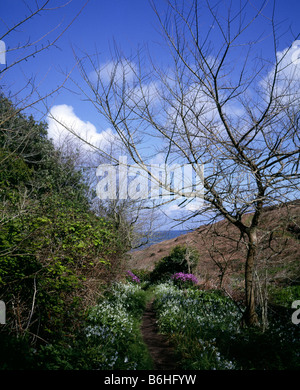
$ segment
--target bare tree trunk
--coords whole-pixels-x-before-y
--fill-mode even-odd
[[[245,281],[246,303],[246,309],[244,315],[243,322],[248,326],[258,325],[258,319],[255,306],[255,285],[254,278],[255,262],[257,250],[257,238],[256,227],[249,230],[247,234],[249,239],[247,257],[245,267]]]
[[[264,278],[261,282],[257,271],[258,270],[255,271],[257,282],[257,288],[261,309],[261,321],[262,331],[265,332],[268,326],[268,298],[267,287],[268,281],[267,272],[267,268],[265,268],[265,273]]]

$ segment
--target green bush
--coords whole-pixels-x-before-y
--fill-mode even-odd
[[[0,93],[0,254],[0,298],[6,303],[7,321],[5,327],[0,326],[0,336],[7,343],[10,338],[21,352],[27,338],[34,349],[52,356],[66,350],[74,334],[78,334],[84,320],[87,302],[94,302],[99,292],[99,285],[113,281],[123,258],[122,239],[115,228],[103,218],[92,212],[88,194],[89,189],[82,172],[75,166],[76,154],[68,156],[56,149],[47,136],[47,124],[35,120],[20,113],[9,100]],[[10,354],[9,364],[14,367],[13,358],[17,355]]]
[[[276,305],[285,306],[283,307],[291,308],[291,305],[293,301],[300,299],[300,285],[293,285],[295,286],[277,287],[271,287],[269,290],[270,302]]]
[[[145,309],[147,296],[145,291],[138,285],[129,281],[128,283],[114,283],[109,292],[107,296],[107,300],[111,302],[117,302],[125,307],[127,312],[128,312],[135,317],[138,318],[142,315]]]
[[[150,279],[151,283],[156,283],[165,281],[170,278],[174,274],[180,272],[192,272],[195,268],[198,263],[199,259],[199,254],[197,250],[191,247],[178,245],[172,249],[169,255],[163,258],[156,263],[154,269],[150,275]]]
[[[139,278],[141,282],[146,282],[150,281],[150,271],[142,269],[132,269],[133,274],[134,274]]]
[[[26,327],[33,299],[34,289],[36,289],[34,310],[28,330],[49,341],[60,334],[65,332],[69,333],[80,319],[81,311],[85,309],[82,303],[87,286],[86,280],[87,276],[102,274],[103,279],[112,258],[118,250],[117,238],[110,226],[104,220],[84,211],[63,204],[63,199],[60,203],[60,209],[53,212],[54,204],[53,199],[51,204],[42,208],[36,213],[9,220],[0,230],[0,248],[6,254],[0,257],[0,291],[2,298],[5,302],[12,302],[15,296],[18,295],[18,303],[22,308],[24,315],[14,319],[22,328]],[[15,315],[8,304],[8,318],[13,319]]]

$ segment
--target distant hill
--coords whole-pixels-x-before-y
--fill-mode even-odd
[[[200,261],[196,273],[204,288],[214,288],[220,286],[221,269],[225,271],[221,286],[234,293],[244,289],[245,242],[240,236],[239,229],[223,220],[214,224],[202,226],[191,232],[152,245],[143,249],[131,253],[128,265],[131,269],[139,269],[152,270],[156,262],[170,253],[171,249],[177,245],[188,245],[197,249],[200,254]],[[260,246],[257,264],[257,275],[261,278],[267,276],[269,282],[279,284],[292,284],[300,281],[300,269],[299,265],[300,255],[300,201],[295,201],[284,205],[265,208],[259,229]],[[253,215],[249,214],[244,217],[244,221],[251,220]]]

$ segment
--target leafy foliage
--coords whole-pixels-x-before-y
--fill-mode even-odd
[[[288,308],[292,307],[291,306],[291,302],[296,301],[300,296],[300,285],[289,285],[291,286],[282,287],[278,287],[274,286],[269,289],[270,300],[273,304],[282,306]]]
[[[0,329],[1,343],[9,348],[14,348],[13,344],[21,346],[24,339],[36,348],[43,348],[43,343],[55,343],[64,345],[65,335],[74,335],[82,326],[88,305],[95,302],[100,284],[113,281],[114,273],[118,271],[123,251],[120,238],[111,224],[91,211],[87,195],[88,188],[80,171],[76,169],[73,157],[64,155],[48,140],[46,124],[36,122],[32,117],[28,118],[18,112],[10,101],[3,96],[0,96],[0,245],[0,298],[6,303],[7,313],[7,324]]]
[[[165,281],[170,278],[174,274],[180,272],[188,273],[192,271],[196,266],[199,260],[199,254],[197,250],[186,246],[182,246],[178,245],[172,249],[169,255],[165,257],[158,261],[150,275],[150,281],[153,283]]]

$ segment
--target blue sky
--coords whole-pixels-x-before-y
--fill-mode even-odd
[[[25,79],[35,77],[41,91],[45,93],[59,85],[65,74],[73,68],[75,62],[72,50],[73,46],[79,55],[83,51],[93,54],[97,51],[106,63],[111,57],[111,50],[114,40],[126,55],[135,52],[138,46],[142,47],[149,46],[152,54],[160,61],[164,58],[165,49],[161,45],[162,41],[157,20],[148,0],[90,0],[86,5],[86,0],[54,0],[50,0],[48,7],[54,10],[46,11],[30,20],[4,38],[7,48],[14,48],[29,41],[33,42],[38,38],[57,27],[57,29],[44,39],[44,44],[58,35],[84,6],[83,11],[57,42],[56,46],[15,67],[0,81],[2,85],[14,92],[20,88]],[[0,36],[11,26],[21,20],[30,13],[29,9],[36,9],[35,0],[2,0],[0,4]],[[277,0],[276,5],[278,20],[283,22],[281,31],[287,30],[290,24],[295,34],[300,23],[300,2],[296,0]],[[66,90],[60,91],[59,96],[54,95],[55,100],[49,100],[49,105],[56,104],[65,104],[72,105],[77,115],[84,120],[89,120],[94,123],[99,120],[79,98]],[[17,56],[23,55],[19,51],[7,52],[7,59],[8,65]],[[167,8],[164,0],[155,1],[162,12]],[[283,49],[288,41],[283,39],[279,49]],[[269,44],[267,40],[264,51],[270,50]],[[60,9],[55,9],[57,5],[68,4]],[[39,5],[45,1],[38,0]],[[259,2],[254,0],[253,4]],[[75,79],[77,74],[73,73]]]
[[[126,54],[133,52],[140,45],[152,44],[155,40],[159,41],[159,34],[155,32],[156,21],[148,0],[90,0],[77,18],[51,49],[45,51],[9,71],[2,83],[14,92],[24,84],[26,78],[35,77],[36,83],[40,83],[39,90],[45,93],[59,85],[64,79],[66,74],[73,68],[75,61],[72,48],[80,55],[84,52],[93,54],[97,51],[104,62],[110,61],[111,53],[111,48],[115,40]],[[33,42],[48,32],[53,31],[44,40],[44,45],[49,40],[53,39],[63,31],[86,3],[86,0],[72,0],[71,3],[60,9],[45,11],[24,24],[14,32],[4,38],[8,50],[7,55],[7,64],[12,63],[14,59],[21,55],[21,51],[8,51],[29,41]],[[21,20],[30,13],[22,0],[3,0],[0,6],[0,13],[2,21],[0,25],[1,33],[6,31],[7,26],[11,26]],[[74,94],[70,93],[65,89],[58,96],[54,95],[55,101],[49,100],[49,104],[71,104],[78,115],[85,120],[91,120],[91,113]],[[61,0],[59,1],[50,1],[49,8],[54,8],[60,4],[68,3],[69,0]],[[35,1],[30,0],[25,2],[35,10]],[[72,75],[76,78],[76,70]],[[39,1],[40,5],[44,1]]]
[[[30,99],[35,100],[59,86],[65,80],[65,75],[73,69],[75,62],[73,48],[79,56],[85,52],[90,54],[99,53],[100,63],[107,63],[111,58],[114,41],[127,57],[136,52],[137,48],[149,49],[155,61],[162,62],[167,61],[166,51],[163,46],[157,18],[152,9],[148,0],[91,0],[87,2],[83,0],[51,0],[46,7],[50,9],[36,16],[3,38],[7,48],[7,62],[8,66],[25,53],[21,50],[12,50],[30,42],[34,42],[44,36],[43,40],[37,42],[36,47],[40,49],[42,41],[45,45],[66,29],[68,25],[80,11],[79,16],[63,34],[54,46],[8,70],[0,80],[1,87],[6,94],[10,93],[14,95],[19,91],[18,98],[28,95],[32,89],[31,85],[33,80],[38,92],[32,95]],[[71,82],[67,82],[59,91],[46,99],[47,108],[56,107],[57,112],[75,122],[82,128],[87,128],[94,134],[101,134],[107,131],[107,125],[91,107],[89,103],[85,102]],[[276,0],[276,7],[277,20],[282,23],[278,25],[280,33],[286,33],[281,40],[278,50],[284,50],[291,42],[291,37],[299,32],[300,4],[299,0]],[[20,21],[36,8],[36,0],[2,0],[0,4],[0,37],[12,26]],[[47,120],[47,112],[44,103],[39,103],[27,111],[34,114],[37,119]],[[260,46],[261,54],[267,55],[272,52],[270,39],[265,39]],[[164,0],[156,1],[160,12],[166,11],[166,4]],[[75,68],[71,74],[75,81],[81,82],[78,72]],[[250,33],[259,35],[259,31],[249,31],[249,39],[251,39]],[[210,23],[204,14],[203,25]],[[271,8],[269,4],[265,12],[268,16]],[[261,1],[253,0],[254,6]],[[234,0],[232,4],[238,4],[239,0]],[[38,0],[39,5],[46,1]]]

